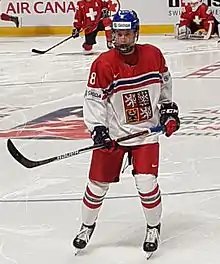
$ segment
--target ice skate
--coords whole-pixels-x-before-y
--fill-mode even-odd
[[[90,55],[94,53],[93,48],[93,46],[85,43],[84,42],[82,46],[83,48],[83,54],[86,55]]]
[[[152,227],[148,225],[147,227],[147,231],[145,239],[143,245],[143,249],[146,253],[147,257],[148,260],[158,248],[160,241],[160,223],[159,225]]]
[[[92,235],[95,228],[96,223],[95,223],[91,226],[87,226],[83,224],[82,225],[79,232],[73,241],[73,245],[75,249],[75,255],[77,255],[80,251],[86,247]]]

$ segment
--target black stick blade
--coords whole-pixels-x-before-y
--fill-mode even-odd
[[[34,49],[32,49],[33,54],[34,53],[41,54],[43,54],[47,52],[45,51]]]
[[[7,142],[7,146],[8,150],[12,156],[13,156],[15,160],[25,167],[28,168],[32,168],[46,164],[51,162],[57,159],[57,157],[55,157],[39,161],[33,161],[28,159],[21,154],[10,139],[8,139]]]

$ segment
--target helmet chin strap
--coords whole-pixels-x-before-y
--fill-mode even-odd
[[[127,54],[132,52],[134,49],[135,44],[138,39],[138,33],[137,31],[133,41],[129,44],[119,44],[118,46],[114,38],[113,43],[113,44],[118,51],[123,54]]]
[[[132,45],[122,44],[114,47],[118,50],[119,50],[119,52],[123,54],[127,54],[133,51],[134,49],[134,47],[135,43]]]

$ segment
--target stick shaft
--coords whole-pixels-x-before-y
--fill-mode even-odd
[[[104,144],[94,145],[83,148],[66,153],[62,154],[58,156],[51,157],[43,160],[33,161],[35,160],[30,160],[23,155],[16,147],[10,139],[8,139],[7,144],[7,146],[8,150],[13,157],[21,164],[27,168],[32,168],[47,164],[52,162],[61,160],[84,153],[97,149],[104,148],[105,146]],[[163,131],[163,126],[158,126],[153,128],[145,130],[126,136],[117,139],[116,141],[117,143],[121,142],[137,137],[142,136],[144,135],[149,136],[155,133],[157,133]]]

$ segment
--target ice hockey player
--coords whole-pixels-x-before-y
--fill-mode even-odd
[[[80,30],[85,30],[85,41],[82,46],[86,52],[90,52],[92,49],[94,44],[96,44],[96,37],[99,31],[104,31],[107,43],[107,47],[111,50],[112,46],[111,25],[112,21],[109,15],[109,5],[111,0],[107,1],[97,0],[80,0],[77,4],[74,20],[72,34],[73,38],[77,38],[79,36]]]
[[[3,13],[0,15],[0,19],[4,21],[10,21],[14,22],[17,28],[19,27],[19,20],[17,16],[10,16],[7,14]]]
[[[93,151],[88,182],[82,202],[82,224],[79,232],[73,241],[74,247],[78,250],[85,248],[93,233],[101,206],[110,184],[114,182],[118,182],[123,158],[127,151],[132,156],[133,174],[146,220],[146,235],[143,245],[143,249],[147,254],[151,254],[158,249],[161,221],[161,215],[162,209],[160,189],[157,181],[159,161],[159,134],[148,137],[142,136],[125,141],[117,145],[113,139],[141,131],[162,124],[165,128],[165,135],[169,137],[180,127],[180,121],[178,115],[178,105],[172,101],[172,80],[162,53],[157,47],[149,44],[136,44],[139,34],[139,20],[137,15],[134,11],[126,10],[121,10],[113,17],[112,30],[114,48],[100,55],[93,63],[91,67],[84,99],[84,120],[91,134],[94,144],[104,144],[106,148]]]
[[[213,15],[207,4],[203,3],[202,0],[189,0],[189,3],[184,5],[182,8],[182,13],[181,13],[179,26],[177,28],[177,38],[179,39],[198,38],[209,39],[213,33],[219,34],[218,33],[218,25],[217,27],[218,22]]]

